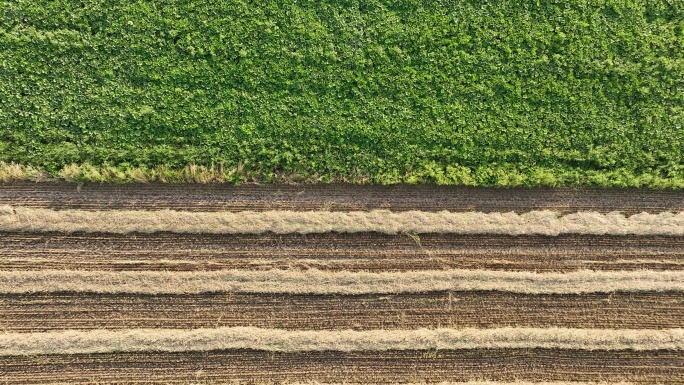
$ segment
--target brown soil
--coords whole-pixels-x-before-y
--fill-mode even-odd
[[[446,269],[486,269],[520,271],[553,271],[564,272],[582,269],[603,270],[684,270],[684,237],[656,236],[601,236],[591,235],[525,236],[436,234],[422,234],[417,238],[406,235],[390,235],[374,233],[340,234],[332,233],[301,235],[226,235],[158,233],[148,234],[84,234],[0,232],[0,269],[8,270],[49,269],[102,270],[166,270],[185,271],[230,269],[313,268],[328,270],[398,271]]]
[[[6,384],[31,384],[57,382],[82,383],[221,383],[225,382],[252,383],[278,383],[299,381],[342,382],[358,382],[379,384],[404,382],[488,380],[503,381],[529,380],[540,381],[603,381],[651,384],[680,384],[684,374],[684,352],[678,351],[582,351],[547,349],[475,349],[477,350],[357,352],[353,353],[333,352],[279,353],[245,350],[171,353],[135,353],[14,357],[0,357],[0,368]]]
[[[215,184],[200,185],[146,184],[101,184],[87,183],[80,186],[68,183],[13,183],[0,185],[0,205],[10,205],[59,209],[134,209],[141,210],[174,209],[191,211],[296,210],[364,211],[374,209],[439,211],[443,210],[458,211],[506,212],[511,211],[522,212],[547,209],[565,213],[580,211],[597,211],[601,212],[620,211],[630,215],[640,212],[684,211],[684,193],[670,190],[622,189],[587,189],[511,188],[507,189],[412,185],[379,186],[347,185],[343,184],[290,186],[282,185],[244,185],[238,186]]]
[[[433,292],[416,294],[382,295],[377,294],[361,295],[206,294],[200,295],[143,295],[127,294],[119,295],[66,293],[13,295],[7,294],[0,295],[0,329],[9,332],[41,332],[66,329],[188,328],[248,326],[297,330],[330,330],[409,329],[447,327],[453,328],[542,327],[641,329],[684,328],[684,299],[680,293],[625,293],[570,295],[539,295],[493,292]]]
[[[485,269],[518,271],[633,270],[684,270],[684,237],[563,235],[554,237],[526,236],[431,234],[393,236],[374,233],[297,235],[111,234],[0,232],[0,270],[72,269],[77,270],[155,270],[194,271],[228,269],[313,268],[328,270],[402,271],[444,269]],[[247,294],[159,295],[64,293],[0,294],[0,332],[38,332],[70,329],[185,328],[232,326],[319,330],[413,329],[423,327],[542,327],[659,329],[684,327],[684,300],[680,293],[547,294],[543,295],[490,292],[435,292],[394,295],[317,295]],[[247,350],[170,353],[137,353],[0,357],[0,380],[7,384],[62,383],[221,383],[236,380],[251,384],[300,381],[384,383],[486,380],[511,381],[627,381],[633,383],[681,383],[684,376],[684,351],[604,351],[541,349],[480,349],[476,350],[424,351],[275,353]],[[492,189],[427,186],[360,186],[338,185],[293,186],[163,185],[116,185],[49,183],[0,184],[0,204],[59,209],[171,209],[197,211],[331,210],[340,211],[378,209],[440,211],[527,211],[548,209],[568,214],[580,210],[621,211],[629,215],[641,212],[684,211],[684,194],[678,191],[539,189]]]

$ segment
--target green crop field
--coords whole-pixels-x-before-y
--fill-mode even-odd
[[[0,2],[0,161],[5,169],[20,167],[19,176],[37,170],[78,180],[190,179],[199,172],[209,180],[242,181],[344,181],[374,183],[431,183],[493,186],[542,185],[684,187],[684,2],[680,0],[535,0],[523,1],[316,0],[202,1],[162,0],[118,1],[106,0],[13,0]]]

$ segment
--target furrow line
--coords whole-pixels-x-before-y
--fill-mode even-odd
[[[623,329],[656,329],[684,327],[684,296],[679,292],[667,292],[571,294],[526,294],[489,291],[485,292],[431,292],[425,293],[342,295],[311,295],[222,293],[159,295],[64,293],[0,294],[0,330],[16,332],[41,332],[70,329],[86,330],[97,329],[161,328],[191,329],[200,328],[248,326],[292,330],[341,330],[448,328],[545,327]]]
[[[0,205],[18,205],[38,208],[100,210],[106,209],[131,210],[181,209],[188,211],[266,211],[271,210],[324,211],[359,211],[381,209],[396,211],[419,210],[424,211],[440,211],[525,212],[533,210],[552,210],[566,214],[578,211],[598,211],[604,213],[618,210],[630,215],[642,212],[684,211],[684,197],[679,191],[638,189],[536,188],[510,188],[506,189],[419,185],[372,186],[366,185],[332,184],[306,185],[246,185],[208,184],[201,185],[148,183],[112,184],[86,183],[78,186],[70,183],[13,183],[0,185]]]
[[[343,352],[334,351],[289,353],[242,350],[166,353],[161,352],[73,355],[16,356],[0,357],[0,365],[3,369],[3,380],[9,384],[78,383],[135,383],[139,382],[173,384],[238,382],[250,384],[312,382],[387,384],[421,382],[427,380],[460,382],[485,379],[500,382],[534,382],[576,381],[605,383],[656,384],[680,384],[684,374],[684,351],[600,351],[545,349],[474,349],[469,350],[429,351],[405,350],[401,351]]]
[[[233,269],[315,268],[320,270],[381,271],[436,270],[458,268],[542,272],[546,271],[567,272],[585,269],[596,270],[684,270],[684,237],[665,236],[585,235],[570,234],[555,236],[523,235],[475,235],[449,234],[393,235],[376,233],[270,234],[257,235],[243,234],[220,235],[216,234],[137,233],[125,234],[101,233],[35,233],[5,232],[0,234],[0,270],[70,269],[75,270],[154,270],[203,271]]]

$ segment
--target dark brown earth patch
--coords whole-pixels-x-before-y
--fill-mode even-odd
[[[391,383],[483,380],[502,381],[624,381],[641,384],[680,384],[684,374],[684,351],[600,351],[537,349],[478,349],[477,350],[356,352],[352,353],[334,352],[279,353],[245,350],[172,353],[136,353],[10,357],[0,357],[0,372],[5,384],[72,383],[124,384],[143,383],[149,384],[230,383],[268,384],[292,382],[316,382],[387,384]]]
[[[22,183],[0,184],[0,204],[61,209],[103,210],[108,209],[147,210],[170,209],[193,211],[295,210],[362,211],[377,209],[386,209],[394,211],[420,210],[427,211],[440,211],[525,212],[533,210],[550,210],[566,213],[581,211],[597,211],[601,212],[620,211],[628,215],[643,212],[684,211],[684,193],[674,190],[561,188],[485,188],[425,185],[399,185],[385,186],[338,184],[290,185],[169,184],[155,183],[105,184],[93,183],[77,184],[56,182],[52,183]]]
[[[42,233],[0,232],[0,269],[9,270],[70,269],[75,270],[157,270],[192,271],[231,269],[314,268],[323,270],[382,271],[434,270],[447,269],[483,269],[517,271],[565,272],[583,269],[596,270],[684,270],[684,237],[668,236],[623,236],[577,235],[544,236],[470,235],[448,234],[393,235],[373,233],[338,234],[332,233],[302,235],[298,234],[230,235],[156,233],[149,234],[65,233]]]
[[[187,295],[84,294],[72,293],[0,295],[0,329],[9,332],[40,332],[69,329],[177,328],[183,329],[246,326],[295,330],[326,330],[411,329],[447,327],[451,328],[544,327],[640,329],[684,328],[684,297],[679,293],[628,293],[567,295],[553,294],[538,295],[497,292],[432,292],[428,293],[385,295],[376,294],[358,295],[215,294]]]

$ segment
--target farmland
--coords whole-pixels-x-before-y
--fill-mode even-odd
[[[684,377],[684,40],[684,2],[678,0],[421,1],[417,0],[136,0],[5,0],[0,7],[0,384],[415,384],[520,385],[681,384]]]
[[[427,186],[356,186],[344,185],[286,186],[82,185],[53,183],[4,184],[0,190],[0,369],[7,384],[64,382],[79,383],[419,383],[514,384],[678,383],[684,375],[684,236],[681,215],[684,205],[681,194],[673,191],[560,189],[508,190]],[[150,216],[186,215],[181,222],[191,227],[130,229],[134,219],[148,223]],[[374,220],[387,227],[387,215],[416,217],[414,231],[372,228]],[[288,216],[280,232],[259,224],[258,215]],[[310,233],[307,229],[324,217],[334,218],[332,227]],[[221,218],[221,227],[208,231],[204,226],[211,217]],[[564,221],[563,231],[547,233],[554,220]],[[452,226],[429,232],[439,217]],[[526,226],[507,227],[511,219],[525,218]],[[241,220],[244,231],[223,231]],[[585,227],[572,227],[573,219]]]
[[[588,0],[523,2],[385,1],[255,1],[225,0],[202,4],[184,0],[121,2],[104,0],[70,1],[5,1],[0,12],[0,163],[0,179],[39,179],[47,175],[77,181],[254,181],[454,184],[480,186],[593,186],[677,188],[684,187],[684,32],[681,1]]]

